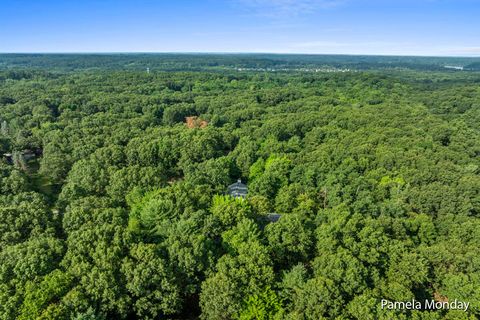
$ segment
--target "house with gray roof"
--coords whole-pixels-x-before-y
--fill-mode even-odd
[[[233,197],[238,198],[246,198],[248,191],[247,185],[242,183],[240,179],[239,178],[237,182],[230,185],[227,189],[227,193]]]

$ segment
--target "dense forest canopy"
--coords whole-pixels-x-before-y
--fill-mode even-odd
[[[472,64],[474,59],[322,56],[172,55],[0,55],[0,319],[455,319],[476,319],[480,314],[480,72],[443,70],[443,64]],[[468,311],[454,310],[409,311],[381,309],[381,298],[393,301],[423,300],[471,302]],[[315,65],[346,68],[365,64],[365,70],[338,72],[231,70],[217,66],[264,68],[270,64],[302,69]],[[246,200],[226,195],[227,187],[239,178],[249,186]],[[281,216],[275,223],[267,218],[272,212]]]

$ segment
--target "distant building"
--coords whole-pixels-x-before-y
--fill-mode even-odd
[[[44,151],[40,148],[33,149],[35,150],[26,149],[22,151],[14,151],[10,153],[4,153],[3,156],[7,163],[10,164],[26,169],[27,163],[31,160],[35,159],[42,156],[43,152]]]
[[[463,66],[459,66],[445,65],[444,68],[458,70],[462,70],[463,72],[464,68]]]
[[[227,190],[228,194],[236,198],[246,198],[248,191],[247,185],[242,183],[240,178],[236,183],[235,183],[229,186]]]
[[[28,161],[36,158],[36,154],[35,151],[29,150],[25,150],[21,152],[21,154],[26,162],[27,161]]]

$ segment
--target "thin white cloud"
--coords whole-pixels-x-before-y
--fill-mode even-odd
[[[446,46],[439,49],[440,54],[452,55],[471,56],[480,56],[480,47],[466,47],[468,46],[448,47]]]
[[[305,49],[315,49],[329,47],[343,47],[348,46],[351,44],[332,41],[311,41],[307,42],[303,42],[290,44],[292,48]]]
[[[320,54],[362,54],[385,55],[403,55],[426,56],[461,56],[480,57],[480,47],[472,46],[438,45],[433,44],[408,41],[396,41],[368,40],[364,41],[358,40],[349,41],[348,39],[339,39],[338,41],[333,39],[323,39],[300,42],[291,42],[277,49],[282,53],[297,53]]]
[[[404,42],[378,41],[360,41],[348,42],[340,41],[318,40],[314,40],[316,41],[299,42],[290,43],[289,48],[293,50],[299,50],[305,52],[316,52],[321,53],[326,50],[328,51],[335,50],[339,50],[339,54],[349,50],[353,53],[360,49],[362,50],[367,50],[371,49],[383,51],[387,48],[391,50],[402,49],[412,49],[415,44]]]
[[[346,0],[236,0],[239,4],[259,15],[274,17],[297,16],[303,14],[308,14],[323,9],[329,8],[343,4]]]

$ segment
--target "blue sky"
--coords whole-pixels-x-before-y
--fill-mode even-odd
[[[480,56],[480,0],[214,0],[35,0],[0,0],[0,52],[260,52],[293,53],[384,54],[404,55]]]

